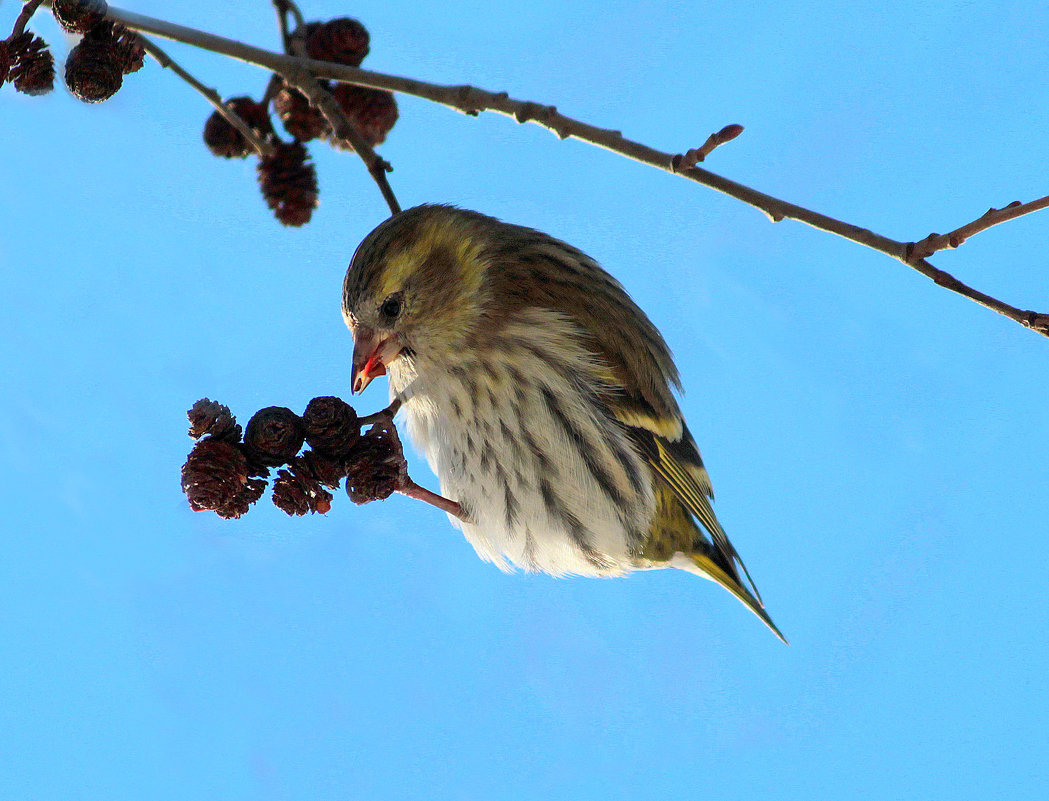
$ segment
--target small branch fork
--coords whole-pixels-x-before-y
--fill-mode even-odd
[[[1049,336],[1049,314],[1016,308],[965,285],[953,276],[927,262],[927,257],[941,250],[958,247],[970,237],[993,226],[1045,208],[1049,208],[1049,196],[1025,203],[1015,201],[1000,209],[991,208],[979,218],[944,235],[933,233],[918,242],[906,243],[902,256],[896,256],[899,260],[915,269],[941,286],[962,295],[1019,323],[1045,336]]]
[[[333,135],[338,139],[347,141],[363,161],[369,173],[377,185],[392,214],[400,213],[401,208],[387,178],[387,173],[393,169],[389,163],[379,156],[347,118],[341,107],[330,92],[323,86],[306,69],[282,72],[282,77],[299,91],[309,100],[310,104],[318,109],[332,127]]]
[[[401,208],[387,178],[387,173],[392,171],[392,166],[380,157],[349,120],[331,93],[308,70],[300,68],[280,72],[281,76],[308,99],[311,105],[318,109],[332,128],[333,136],[348,143],[363,161],[369,173],[377,185],[392,214],[400,212]],[[290,13],[296,18],[297,24],[301,25],[303,17],[296,5],[288,0],[273,0],[285,46],[301,59],[305,59],[305,42],[299,37],[289,34],[286,15]]]
[[[979,218],[947,234],[942,235],[933,233],[924,239],[908,246],[908,259],[924,259],[940,250],[956,248],[965,242],[968,238],[993,226],[1045,208],[1049,208],[1049,195],[1037,200],[1026,203],[1015,201],[1000,209],[991,208]]]

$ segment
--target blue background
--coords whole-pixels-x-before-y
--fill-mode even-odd
[[[7,799],[229,799],[1044,798],[1049,784],[1048,610],[1049,341],[941,288],[889,258],[795,223],[770,224],[760,213],[697,185],[493,114],[473,119],[414,98],[400,98],[401,119],[383,148],[401,204],[449,201],[548,231],[593,254],[624,282],[674,347],[688,392],[682,404],[712,472],[720,515],[792,646],[786,648],[723,590],[675,570],[605,581],[502,574],[478,558],[438,511],[401,497],[359,508],[338,495],[330,515],[290,519],[264,501],[238,522],[190,512],[179,488],[179,469],[189,448],[184,411],[202,395],[228,403],[243,422],[262,405],[302,407],[313,395],[349,395],[351,339],[339,316],[339,284],[353,249],[386,211],[356,157],[314,146],[322,204],[305,229],[279,227],[259,199],[252,162],[214,160],[199,139],[209,107],[180,80],[151,63],[103,106],[83,106],[61,88],[41,99],[0,92],[0,321],[0,501],[0,797]],[[708,167],[743,183],[905,241],[956,228],[991,207],[1047,194],[1049,14],[1043,2],[801,3],[389,3],[308,3],[308,18],[357,14],[373,33],[368,68],[509,92],[675,153],[700,144],[711,131],[738,121],[747,132],[711,156]],[[933,263],[1013,305],[1049,312],[1045,212],[986,231]],[[273,48],[278,39],[269,3],[141,2],[134,9]],[[262,92],[264,71],[176,44],[163,45],[186,67],[225,95]],[[62,58],[70,45],[44,14],[35,25]],[[362,413],[385,404],[384,380],[355,403]],[[435,487],[422,459],[411,457],[415,478]],[[5,2],[0,23],[9,27],[19,5]]]

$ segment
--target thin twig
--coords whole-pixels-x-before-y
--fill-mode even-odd
[[[305,68],[314,76],[417,96],[473,116],[488,110],[512,117],[520,123],[534,122],[548,128],[562,139],[574,137],[640,162],[699,183],[761,210],[773,221],[792,219],[881,252],[917,270],[937,283],[1044,335],[1049,336],[1049,315],[1016,308],[971,288],[922,259],[912,259],[907,244],[763,193],[696,166],[676,168],[674,155],[625,138],[621,132],[590,125],[560,114],[555,107],[512,99],[505,93],[495,93],[469,86],[444,86],[342,65],[278,54],[230,39],[172,23],[110,7],[109,16],[133,28],[206,49],[283,73]]]
[[[286,52],[289,50],[289,44],[290,34],[287,22],[287,13],[288,9],[284,0],[273,0],[273,5],[277,18],[283,47]]]
[[[302,13],[294,3],[289,0],[272,0],[277,17],[282,41],[283,48],[286,53],[291,52],[291,36],[287,20],[287,17],[289,13],[295,16],[297,26],[301,28],[305,22]]]
[[[9,38],[13,39],[23,33],[29,21],[43,0],[29,0],[23,7],[16,20]]]
[[[295,18],[296,26],[302,26],[305,20],[303,15],[297,4],[289,0],[273,0],[274,5],[281,17],[289,13]]]
[[[220,94],[214,89],[206,86],[184,69],[161,49],[139,32],[138,37],[145,51],[163,67],[170,69],[205,97],[212,106],[232,125],[236,128],[255,149],[261,155],[271,155],[274,150],[273,146],[258,135],[243,119],[224,104]]]
[[[966,285],[950,274],[937,268],[923,258],[911,261],[900,259],[906,264],[932,280],[938,285],[963,296],[981,305],[1013,320],[1021,325],[1045,336],[1049,337],[1049,314],[1028,310],[1021,310]]]
[[[970,237],[993,226],[1042,209],[1049,208],[1049,195],[1024,204],[1016,200],[1000,209],[991,208],[979,218],[944,235],[933,233],[924,239],[909,245],[909,256],[913,259],[923,259],[941,250],[958,247]]]

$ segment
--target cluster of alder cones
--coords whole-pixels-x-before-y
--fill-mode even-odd
[[[268,152],[259,156],[257,174],[264,200],[282,224],[299,227],[309,221],[318,201],[318,177],[304,143],[319,138],[340,149],[353,149],[348,143],[333,135],[329,121],[299,92],[275,75],[261,101],[243,95],[224,102],[268,147]],[[66,85],[77,98],[86,102],[101,102],[113,96],[122,86],[123,76],[142,68],[145,50],[137,34],[105,18],[108,10],[106,0],[52,0],[51,11],[63,30],[81,37],[67,57],[64,74]],[[32,95],[46,94],[54,88],[55,62],[46,42],[38,35],[22,29],[26,21],[22,17],[9,38],[0,41],[0,85],[10,82],[17,91]],[[286,37],[285,50],[291,52],[294,43],[309,58],[358,67],[369,52],[369,33],[360,22],[350,17],[320,22],[305,22]],[[321,81],[323,88],[330,92],[352,126],[372,148],[383,142],[399,116],[392,92]],[[244,158],[255,153],[253,145],[217,111],[204,124],[204,141],[213,154],[227,158]],[[271,122],[272,107],[292,141],[280,139]]]
[[[86,102],[98,102],[108,99],[120,89],[125,75],[136,71],[143,66],[144,52],[137,35],[121,25],[106,20],[107,5],[105,0],[54,0],[51,13],[66,32],[82,37],[67,56],[64,76],[67,87],[78,98]],[[46,43],[40,36],[28,31],[22,31],[0,41],[0,83],[11,82],[17,91],[32,95],[46,94],[53,89],[55,74],[54,59]]]
[[[279,221],[288,226],[300,226],[309,221],[318,199],[317,175],[304,143],[319,138],[340,149],[353,149],[348,143],[334,136],[328,119],[295,88],[275,76],[261,102],[245,96],[227,99],[226,106],[249,125],[258,136],[273,146],[273,152],[259,156],[258,177],[264,198]],[[291,49],[291,43],[300,42],[308,58],[358,67],[369,52],[369,33],[360,22],[351,18],[340,18],[323,22],[306,22],[291,33],[286,49]],[[381,144],[399,116],[392,92],[345,84],[320,81],[322,87],[330,92],[351,125],[371,147]],[[244,158],[254,153],[254,148],[224,116],[215,111],[208,119],[204,129],[204,142],[217,157]],[[285,143],[275,134],[270,117],[271,106],[293,141]]]
[[[301,417],[285,407],[268,407],[255,413],[243,431],[228,407],[206,398],[196,402],[187,414],[190,422],[189,435],[197,440],[182,469],[182,487],[194,511],[210,510],[227,519],[240,517],[263,495],[271,468],[280,468],[272,485],[272,502],[289,515],[329,512],[333,495],[327,490],[337,490],[344,478],[347,495],[357,504],[384,499],[407,483],[407,466],[391,415],[383,415],[362,435],[361,422],[353,408],[337,397],[327,396],[312,399]],[[311,449],[298,454],[305,442]]]

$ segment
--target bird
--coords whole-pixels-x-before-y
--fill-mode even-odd
[[[442,494],[458,503],[461,514],[449,516],[481,558],[503,569],[597,577],[620,576],[639,570],[679,568],[714,581],[738,599],[786,644],[786,639],[769,616],[755,584],[712,510],[713,492],[709,475],[674,395],[682,390],[679,374],[663,336],[615,278],[584,252],[545,233],[452,205],[426,204],[393,214],[368,234],[354,252],[343,283],[342,314],[353,336],[352,392],[360,392],[376,377],[387,374],[391,399],[404,414],[408,433],[439,479]]]

